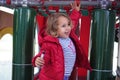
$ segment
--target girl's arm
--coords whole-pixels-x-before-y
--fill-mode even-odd
[[[73,27],[72,31],[74,31],[74,33],[77,27],[78,23],[78,22],[81,17],[80,8],[80,4],[77,4],[77,2],[75,2],[71,4],[72,10],[72,14],[71,12],[70,17],[72,21]]]

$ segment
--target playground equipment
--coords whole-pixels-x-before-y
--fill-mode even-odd
[[[90,54],[88,51],[87,55],[91,54],[90,55],[90,62],[93,69],[93,70],[90,74],[89,72],[89,76],[88,80],[112,80],[112,63],[113,47],[114,37],[115,19],[116,16],[120,16],[120,0],[80,0],[81,6],[82,11],[86,10],[90,13],[89,15],[92,19],[93,23],[92,21],[91,32],[91,40],[92,44],[90,50]],[[13,46],[13,56],[14,54],[13,61],[13,80],[32,80],[33,78],[33,68],[31,64],[31,60],[33,55],[33,44],[34,34],[35,22],[34,24],[35,16],[37,11],[35,11],[36,9],[38,10],[44,7],[46,7],[46,8],[43,9],[47,11],[47,7],[49,7],[50,6],[54,7],[51,9],[57,10],[53,8],[57,7],[55,6],[60,7],[67,6],[75,0],[73,0],[0,0],[0,5],[8,7],[13,8],[15,9],[14,16],[14,22],[13,31],[14,29],[13,36],[14,41]],[[119,73],[120,64],[119,66],[120,60],[120,56],[118,59],[118,69],[117,71],[119,76],[120,71]],[[79,2],[79,0],[76,0],[77,1]],[[67,11],[69,8],[68,6]],[[120,53],[120,52],[118,53],[119,55]],[[109,57],[109,61],[108,59]]]
[[[93,21],[91,35],[91,41],[92,41],[91,43],[92,47],[91,45],[90,59],[91,65],[93,69],[93,70],[90,74],[90,80],[111,80],[113,76],[112,75],[112,63],[114,42],[114,35],[115,15],[116,17],[115,11],[113,11],[98,9],[100,10],[95,10],[93,14]]]
[[[13,79],[11,80],[31,80],[33,76],[33,69],[31,64],[31,60],[33,55],[34,50],[33,52],[34,47],[33,49],[34,43],[33,45],[34,41],[34,33],[35,25],[35,21],[34,16],[35,18],[36,13],[34,9],[22,8],[23,9],[19,8],[15,10],[14,17],[14,23],[13,34],[14,32],[13,37]]]

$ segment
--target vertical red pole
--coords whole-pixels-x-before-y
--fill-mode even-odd
[[[91,19],[90,15],[88,15],[88,11],[83,10],[84,13],[83,14],[81,18],[81,23],[80,21],[78,22],[82,24],[79,26],[81,26],[80,29],[80,34],[79,32],[80,36],[80,42],[86,54],[86,56],[88,56],[89,42],[90,31]],[[79,68],[78,71],[78,76],[80,80],[86,80],[87,74],[87,70],[82,68]],[[87,16],[86,14],[87,12]]]
[[[6,0],[6,3],[10,5],[11,4],[11,0]]]

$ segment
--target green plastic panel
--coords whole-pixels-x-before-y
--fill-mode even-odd
[[[31,64],[31,62],[33,54],[33,46],[35,30],[35,19],[36,11],[33,9],[25,7],[22,7],[15,9],[14,16],[13,37],[13,67],[12,76],[12,80],[33,80],[33,68]]]
[[[114,37],[115,31],[114,33],[115,29],[114,28],[115,24],[115,20],[116,12],[111,10],[112,11],[107,10],[99,9],[98,10],[94,10],[93,15],[93,20],[91,30],[91,43],[90,58],[90,62],[91,66],[93,69],[92,73],[91,71],[90,74],[90,80],[112,80],[112,65],[113,55],[114,41]]]

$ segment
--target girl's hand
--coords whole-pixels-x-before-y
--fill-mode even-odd
[[[44,61],[43,58],[39,57],[37,57],[35,61],[35,65],[38,67],[42,67],[44,65]]]
[[[74,9],[78,11],[80,11],[80,7],[82,6],[75,1],[76,2],[72,3],[71,4],[72,9]]]

